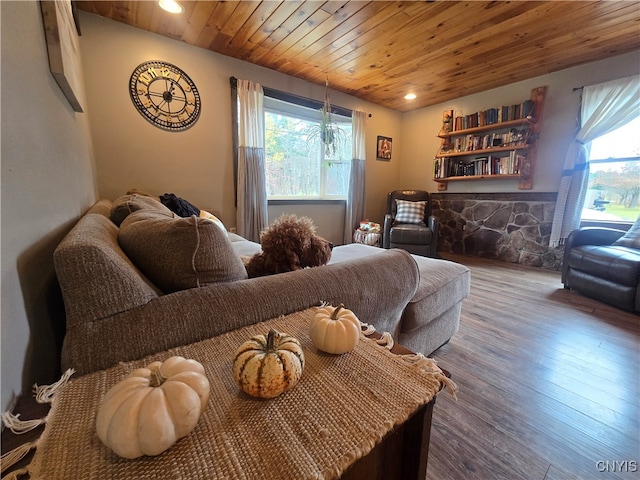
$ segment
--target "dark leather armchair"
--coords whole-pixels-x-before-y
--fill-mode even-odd
[[[384,222],[383,243],[383,248],[398,248],[403,249],[411,253],[429,257],[437,257],[438,222],[431,214],[431,204],[429,192],[418,190],[397,190],[389,193],[387,199],[387,211]],[[418,223],[402,223],[396,220],[398,199],[415,202],[420,201],[427,201],[426,206],[422,220]]]
[[[565,244],[562,268],[562,281],[565,289],[574,289],[581,293],[628,311],[640,312],[640,250],[615,243],[624,235],[625,231],[616,229],[593,227],[583,227],[571,232]]]

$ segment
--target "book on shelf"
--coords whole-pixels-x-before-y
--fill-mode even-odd
[[[434,161],[433,179],[443,179],[451,177],[470,176],[511,175],[520,175],[525,167],[526,163],[526,156],[519,154],[515,151],[511,151],[508,155],[500,156],[490,155],[478,157],[469,160],[465,160],[445,157],[443,158],[436,157]]]
[[[494,166],[495,174],[502,175],[519,175],[523,166],[524,166],[526,160],[525,156],[518,154],[514,151],[511,151],[509,155],[501,157],[497,157],[494,161]]]
[[[463,130],[515,120],[522,119],[526,119],[534,116],[535,110],[535,100],[526,100],[518,104],[506,105],[499,108],[492,108],[467,115],[459,115],[455,117],[453,124],[453,132]]]
[[[517,179],[518,189],[527,190],[532,188],[533,169],[536,161],[536,147],[540,134],[540,125],[545,95],[547,87],[539,87],[531,90],[530,98],[519,103],[507,104],[482,110],[466,115],[454,110],[448,109],[443,114],[443,118],[447,125],[452,124],[452,128],[443,128],[438,135],[440,139],[440,149],[434,158],[433,171],[433,178],[438,184],[438,191],[447,190],[449,181],[461,181],[488,178],[496,180]]]
[[[483,135],[476,135],[470,134],[463,136],[453,137],[453,142],[446,143],[448,147],[452,148],[454,152],[472,152],[476,150],[482,150],[509,145],[514,145],[518,144],[519,132],[511,129],[509,132],[501,133],[490,133]]]
[[[523,102],[522,107],[522,118],[525,118],[534,117],[535,109],[535,101],[533,100],[527,100]]]

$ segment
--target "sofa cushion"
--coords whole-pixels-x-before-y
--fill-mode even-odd
[[[469,295],[470,287],[470,276],[469,269],[463,265],[451,261],[424,257],[419,255],[411,255],[418,267],[420,274],[420,279],[417,291],[404,310],[401,328],[405,333],[420,329],[449,310]],[[374,270],[378,254],[387,251],[376,247],[355,243],[335,247],[332,252],[332,256],[329,265],[356,259],[366,259]]]
[[[413,244],[428,245],[432,243],[432,237],[433,233],[432,230],[427,227],[423,224],[422,225],[412,224],[402,224],[400,225],[395,225],[390,229],[389,238],[391,244]]]
[[[237,255],[243,257],[248,261],[248,257],[250,257],[257,253],[262,253],[261,244],[247,240],[240,236],[232,232],[228,232],[228,237],[231,242],[233,248]]]
[[[619,284],[629,286],[634,288],[638,286],[640,278],[640,250],[633,249],[617,245],[605,246],[583,245],[571,249],[566,259],[571,269],[582,271],[586,272],[593,276]]]
[[[375,256],[380,254],[386,250],[372,246],[358,243],[351,243],[334,247],[331,257],[327,265],[335,264],[357,259],[361,259],[365,257],[372,257],[366,259],[374,269],[376,260]]]
[[[468,268],[461,264],[447,260],[430,258],[418,255],[412,255],[418,266],[420,273],[420,281],[417,291],[405,309],[403,314],[402,331],[406,333],[420,329],[466,298],[470,292],[470,272]]]
[[[614,245],[632,248],[640,250],[640,216],[639,216],[629,230],[620,238],[613,243]]]
[[[142,193],[131,193],[122,196],[115,200],[112,205],[110,214],[110,218],[118,227],[126,219],[128,215],[134,212],[145,209],[155,210],[167,213],[171,213],[171,211],[161,203],[159,199]]]
[[[118,240],[122,248],[143,273],[165,293],[208,285],[215,283],[247,279],[247,274],[240,258],[235,252],[225,232],[212,221],[194,216],[187,218],[179,217],[170,212],[142,210],[131,214],[121,224]]]
[[[149,280],[143,277],[118,244],[118,229],[109,218],[110,203],[99,201],[78,222],[55,249],[53,257],[57,278],[63,294],[65,306],[67,332],[77,325],[115,315],[147,303],[157,297],[160,292]]]

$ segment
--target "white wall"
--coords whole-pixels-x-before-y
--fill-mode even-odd
[[[154,194],[172,192],[202,208],[219,210],[227,226],[232,227],[236,224],[234,196],[231,136],[230,76],[249,79],[266,86],[302,96],[322,100],[325,85],[316,85],[260,67],[93,15],[81,12],[80,20],[83,34],[81,38],[88,102],[91,108],[91,126],[95,147],[100,197],[115,199],[133,187]],[[195,125],[183,132],[169,132],[153,126],[136,111],[129,97],[128,84],[131,73],[142,62],[156,59],[170,62],[184,70],[196,84],[202,99],[201,116]],[[367,215],[381,219],[384,214],[384,196],[397,182],[400,166],[399,157],[390,162],[375,161],[375,141],[378,134],[397,138],[401,137],[401,114],[346,95],[331,92],[332,103],[355,110],[363,110],[372,114],[367,123]],[[321,225],[328,220],[316,217],[320,235],[332,236],[331,232],[322,231]]]
[[[640,50],[631,53],[515,83],[405,114],[403,120],[403,146],[411,147],[403,150],[400,183],[410,188],[421,188],[431,191],[437,191],[437,184],[431,180],[434,155],[439,151],[440,141],[437,135],[441,127],[443,111],[452,109],[465,115],[489,108],[518,103],[529,98],[531,89],[541,86],[547,86],[537,158],[534,174],[532,191],[543,192],[557,192],[566,151],[573,135],[580,97],[580,91],[573,91],[574,87],[599,83],[640,73]],[[514,192],[519,191],[517,180],[481,180],[449,183],[447,192],[459,193]]]
[[[0,2],[1,30],[1,70],[2,76],[1,107],[1,158],[2,162],[1,217],[1,407],[6,410],[16,394],[30,391],[33,383],[49,383],[57,378],[57,363],[56,336],[64,326],[64,315],[54,279],[52,253],[54,248],[76,220],[96,200],[96,193],[88,125],[88,113],[75,113],[50,73],[39,3],[34,1]]]

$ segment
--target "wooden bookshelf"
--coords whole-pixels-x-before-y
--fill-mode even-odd
[[[514,179],[518,179],[522,177],[518,174],[490,174],[492,175],[484,174],[478,174],[480,175],[466,176],[454,176],[446,178],[446,182],[457,181],[467,181],[473,179],[473,180],[494,179],[507,179],[509,178]]]
[[[511,128],[516,126],[529,125],[533,123],[532,121],[526,118],[522,118],[504,122],[500,122],[467,129],[453,131],[445,134],[439,134],[438,137],[443,138],[450,138],[450,137],[466,135],[476,133],[482,133],[488,131]]]
[[[515,144],[513,145],[509,145],[469,151],[458,151],[460,152],[453,151],[446,152],[440,151],[437,156],[439,158],[464,157],[491,154],[497,152],[507,151],[522,150],[527,150],[531,147],[526,144]]]
[[[518,189],[524,190],[531,189],[541,123],[546,87],[539,87],[532,89],[530,98],[533,102],[534,106],[533,116],[492,123],[446,132],[441,131],[438,135],[442,140],[440,149],[434,159],[434,173],[433,180],[438,182],[438,191],[445,191],[449,181],[471,181],[487,179],[509,180],[518,179]],[[510,141],[502,144],[485,148],[470,148],[455,149],[456,140],[460,146],[463,142],[462,138],[467,137],[465,146],[469,148],[469,142],[474,143],[478,134],[504,135],[500,132],[509,132],[515,128],[526,137],[524,141],[514,143]],[[493,173],[493,169],[488,164],[497,160],[493,155],[502,152],[510,152],[510,158],[503,163],[509,164],[507,173]],[[490,172],[485,172],[461,175],[458,171],[461,166],[471,168],[471,163],[487,161],[487,168]],[[457,164],[450,163],[452,158],[456,158]],[[497,156],[501,160],[505,156]],[[488,155],[488,159],[481,158]]]

